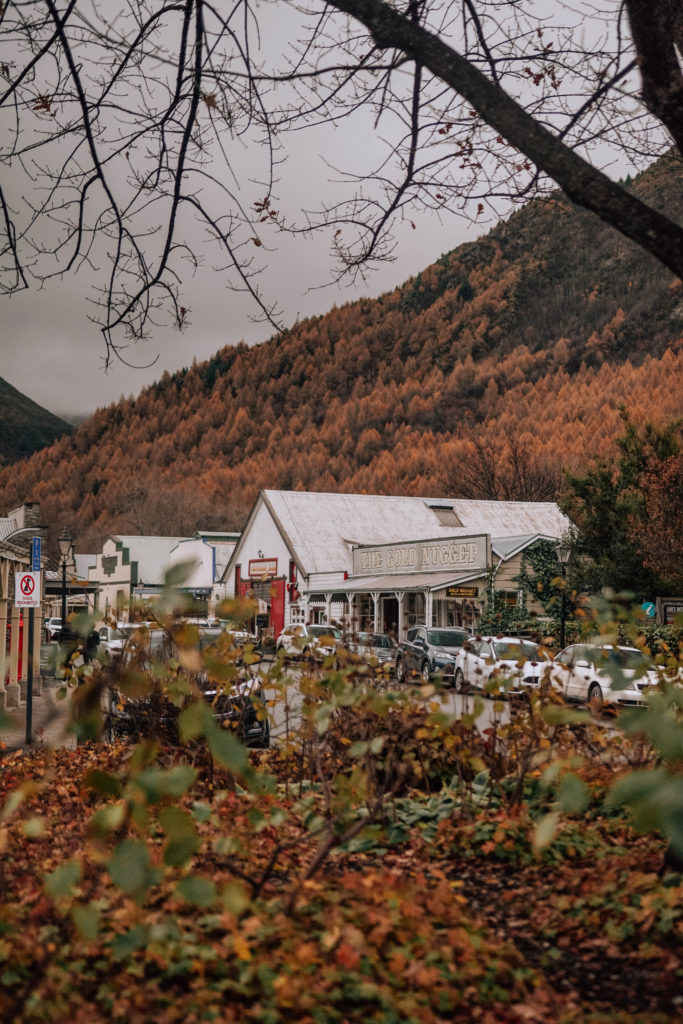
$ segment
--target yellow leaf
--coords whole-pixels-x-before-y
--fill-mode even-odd
[[[248,962],[253,958],[249,947],[246,941],[241,936],[237,936],[234,940],[234,947],[237,957],[242,961]]]

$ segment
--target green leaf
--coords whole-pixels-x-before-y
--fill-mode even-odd
[[[116,936],[112,944],[113,951],[116,958],[121,959],[128,957],[146,944],[148,940],[148,931],[144,926],[138,925],[127,932]]]
[[[566,813],[573,814],[577,814],[583,811],[589,802],[590,798],[590,791],[586,784],[577,776],[572,773],[564,775],[560,783],[558,795],[558,801],[560,809]]]
[[[223,766],[240,775],[247,775],[249,766],[247,750],[232,734],[228,729],[223,729],[217,726],[212,719],[211,726],[206,733],[211,753]]]
[[[199,842],[192,817],[184,810],[175,806],[162,808],[159,814],[159,820],[167,836],[167,844],[164,851],[164,863],[170,866],[183,867],[189,862],[199,846]]]
[[[108,773],[95,769],[88,773],[85,780],[85,784],[96,792],[104,796],[111,796],[116,797],[120,796],[122,789],[120,780]]]
[[[72,918],[76,927],[85,940],[94,941],[97,937],[100,925],[100,915],[98,911],[90,905],[76,906],[72,908]]]
[[[245,888],[240,882],[232,882],[225,885],[221,892],[221,898],[224,908],[235,917],[239,918],[244,912],[250,904],[250,900]]]
[[[114,804],[109,804],[99,809],[92,817],[89,824],[89,830],[92,835],[104,837],[119,827],[125,819],[127,809],[124,801],[119,801]]]
[[[207,907],[213,903],[216,899],[216,888],[212,880],[199,876],[187,876],[178,883],[176,890],[181,898],[194,905],[201,907]]]
[[[197,777],[197,771],[188,765],[177,765],[169,769],[163,769],[156,767],[152,767],[139,774],[135,779],[136,784],[143,790],[149,803],[157,803],[165,796],[178,797],[183,796],[195,781]]]
[[[584,710],[577,710],[557,705],[547,705],[543,710],[542,714],[543,718],[547,723],[552,725],[567,724],[574,724],[578,725],[590,723],[592,719],[590,713]]]
[[[133,840],[125,839],[116,847],[108,864],[108,869],[114,883],[124,892],[132,897],[138,902],[142,902],[149,888],[161,880],[162,874],[160,870],[152,867],[148,849],[144,844]]]
[[[46,827],[44,819],[39,817],[34,816],[25,821],[23,828],[24,834],[29,839],[41,838],[46,832]]]
[[[207,724],[211,719],[211,712],[204,704],[197,701],[191,704],[181,712],[178,718],[178,727],[181,740],[185,743],[204,734]]]
[[[82,873],[81,865],[74,861],[68,861],[57,868],[45,878],[45,889],[48,895],[54,898],[70,895],[76,884],[80,881]]]
[[[204,802],[197,801],[192,804],[192,812],[194,817],[198,822],[203,823],[209,821],[212,813],[212,809],[210,805]]]

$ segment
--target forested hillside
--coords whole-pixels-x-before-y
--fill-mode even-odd
[[[683,287],[654,260],[560,197],[530,204],[479,241],[461,246],[394,291],[334,309],[256,347],[227,346],[206,362],[164,377],[137,397],[100,410],[73,433],[23,463],[0,471],[0,506],[9,507],[26,497],[42,502],[44,522],[72,525],[81,548],[95,547],[109,531],[186,534],[198,527],[240,527],[260,487],[547,499],[559,489],[562,467],[581,469],[594,454],[609,454],[622,427],[617,408],[624,402],[634,422],[671,420],[679,415],[683,360]],[[672,156],[649,169],[633,185],[681,220],[683,205],[683,167]]]
[[[0,465],[16,462],[49,445],[56,439],[71,431],[71,425],[40,406],[0,377]]]

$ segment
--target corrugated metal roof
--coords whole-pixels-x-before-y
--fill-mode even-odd
[[[569,530],[571,523],[554,502],[506,502],[410,497],[265,490],[263,495],[306,573],[352,570],[352,546],[486,534],[499,539],[539,534],[559,538]],[[441,524],[435,511],[428,506],[430,501],[440,505],[451,504],[462,526],[458,527]]]
[[[13,518],[0,518],[0,540],[4,540],[18,529],[17,520]]]
[[[501,538],[492,539],[491,546],[494,553],[505,560],[527,547],[531,544],[538,540],[543,540],[558,541],[559,537],[546,535],[535,533],[517,537]]]
[[[113,535],[113,538],[128,550],[130,561],[138,564],[138,580],[139,584],[156,585],[163,584],[166,571],[171,563],[171,551],[181,540],[190,540],[194,538],[148,536]]]
[[[403,574],[381,575],[372,577],[358,576],[348,581],[337,584],[335,590],[341,593],[348,592],[398,591],[421,590],[428,590],[437,591],[453,584],[458,585],[471,580],[475,580],[486,575],[486,570],[480,570],[476,572],[457,573],[449,572],[408,573]]]

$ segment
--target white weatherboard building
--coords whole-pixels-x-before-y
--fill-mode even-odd
[[[489,578],[493,575],[494,587],[516,603],[519,596],[514,578],[519,572],[522,552],[539,538],[557,541],[568,533],[572,524],[555,503],[479,501],[391,496],[315,493],[267,490],[260,493],[223,576],[227,596],[255,596],[274,636],[289,622],[338,622],[350,630],[395,631],[400,638],[413,624],[476,626]]]
[[[98,609],[105,615],[114,614],[119,617],[134,604],[152,598],[161,592],[168,570],[181,565],[185,568],[178,589],[191,595],[212,616],[214,612],[216,583],[223,575],[239,533],[198,531],[193,538],[177,537],[113,535],[107,539],[89,571],[89,579],[99,584]]]

